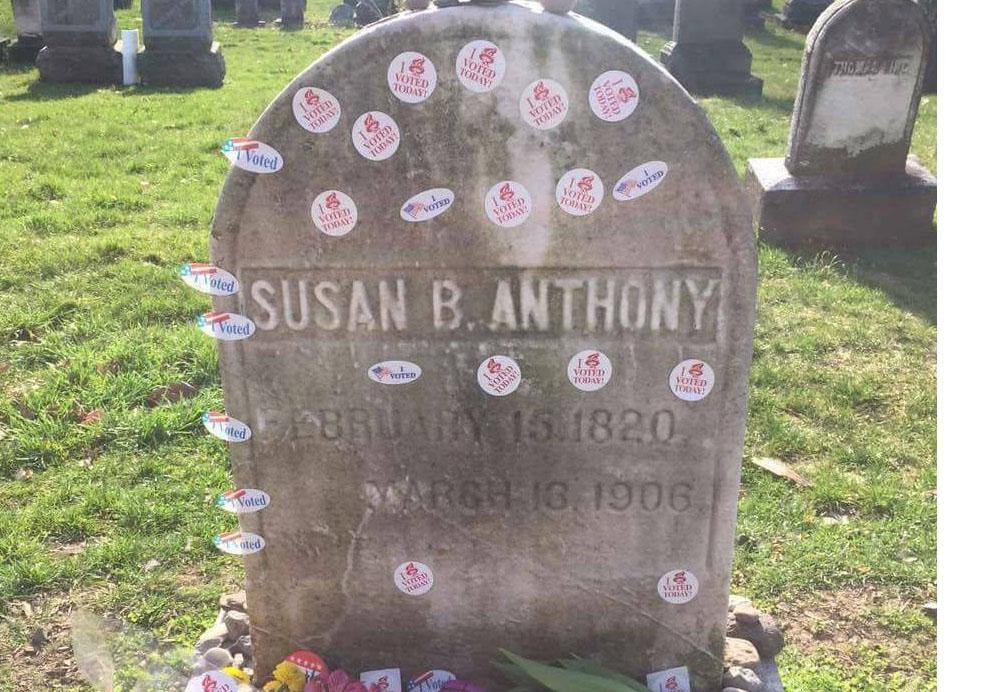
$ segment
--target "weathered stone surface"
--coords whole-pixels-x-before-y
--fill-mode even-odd
[[[775,657],[783,648],[785,643],[783,634],[772,617],[766,614],[759,614],[757,620],[744,622],[738,618],[738,613],[732,612],[728,618],[727,635],[747,640],[755,646],[761,658],[766,659]]]
[[[250,339],[219,344],[227,412],[253,427],[252,439],[231,449],[236,487],[264,489],[273,499],[264,511],[239,516],[243,529],[264,537],[266,549],[244,558],[256,669],[260,679],[299,642],[346,668],[444,668],[497,690],[493,661],[500,646],[545,660],[580,653],[639,678],[654,670],[688,665],[696,692],[719,691],[755,299],[755,255],[750,218],[730,160],[703,112],[667,73],[634,46],[575,18],[513,3],[490,7],[463,6],[394,17],[338,46],[290,84],[257,122],[249,137],[275,147],[285,159],[279,172],[259,175],[233,167],[214,217],[210,259],[239,278],[239,294],[215,300],[215,310],[243,313],[258,326]],[[502,82],[489,93],[473,93],[454,73],[459,52],[476,39],[492,40],[508,63]],[[388,69],[406,48],[420,50],[437,71],[437,86],[423,102],[406,104],[390,93]],[[612,69],[632,75],[640,102],[628,119],[609,123],[594,115],[588,100],[597,77]],[[570,98],[567,118],[553,130],[535,130],[520,115],[525,93],[544,79],[556,80]],[[607,189],[598,209],[575,217],[557,205],[557,182],[580,167],[591,168]],[[384,161],[365,160],[353,146],[374,108],[392,116],[401,131],[399,149]],[[487,193],[509,179],[527,188],[532,208],[524,224],[501,229],[487,217]],[[298,93],[308,87],[339,99],[342,119],[323,135],[309,132],[295,121]],[[566,373],[571,356],[594,348],[611,356],[614,376],[594,393],[574,389]],[[316,198],[340,202],[333,189],[354,200],[359,223],[342,237],[323,235],[311,218]],[[680,363],[704,359],[717,375],[708,397],[688,403],[673,394],[668,381]],[[509,397],[488,396],[476,382],[480,365],[495,354],[516,359],[524,378]],[[454,205],[429,222],[405,222],[415,194],[443,186],[454,191]],[[398,590],[393,574],[415,560],[431,567],[434,588],[413,597]],[[406,360],[423,368],[421,377],[397,387],[372,381],[378,363]],[[678,588],[679,569],[696,575],[697,596],[679,604],[664,601],[657,587]],[[619,185],[627,172],[654,160],[670,167],[657,186],[653,166]],[[620,201],[630,193],[654,189],[633,201]]]
[[[9,59],[16,62],[33,62],[44,44],[41,19],[40,0],[13,0],[13,14],[15,27],[17,34],[17,40],[9,46],[8,53]]]
[[[738,604],[735,608],[730,609],[740,624],[757,624],[759,620],[759,611],[750,603],[746,604]]]
[[[145,49],[138,57],[141,77],[145,84],[161,86],[199,86],[218,87],[222,85],[226,68],[219,44],[213,42],[211,8],[210,0],[145,0],[142,6],[143,12]]]
[[[45,46],[38,54],[36,62],[42,81],[121,84],[122,80],[122,56],[114,47],[117,28],[111,0],[40,0],[41,18]]]
[[[723,686],[726,688],[734,688],[742,690],[745,692],[766,692],[763,683],[758,674],[749,668],[737,666],[732,666],[725,670],[723,676]]]
[[[224,610],[238,610],[244,612],[246,611],[246,604],[247,598],[245,590],[222,595],[219,600],[219,607]]]
[[[229,639],[236,640],[240,637],[249,634],[250,626],[250,619],[248,614],[240,611],[229,611],[225,614],[224,623],[227,629]]]
[[[687,90],[696,95],[739,94],[758,95],[762,93],[762,80],[751,75],[752,55],[742,41],[744,26],[742,0],[677,0],[672,41],[663,48],[661,58],[666,67]]]
[[[156,86],[220,87],[223,83],[226,72],[226,64],[218,43],[214,42],[211,48],[206,52],[156,51],[143,50],[138,57],[142,81],[146,84]]]
[[[755,646],[747,640],[733,637],[727,637],[726,640],[724,656],[724,663],[726,667],[738,666],[755,670],[760,661],[760,656]]]
[[[910,0],[839,0],[824,12],[809,35],[786,159],[751,159],[749,169],[749,185],[762,235],[774,243],[853,246],[863,245],[913,245],[933,242],[932,221],[936,197],[936,182],[929,172],[907,158],[919,103],[929,31],[920,7]]]

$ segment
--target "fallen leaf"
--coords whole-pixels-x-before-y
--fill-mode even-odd
[[[20,416],[27,420],[35,420],[37,416],[35,412],[28,408],[26,404],[18,399],[14,399],[12,403]]]
[[[774,458],[754,457],[750,459],[752,463],[780,477],[785,478],[803,487],[810,487],[812,484],[782,461]]]
[[[104,411],[101,409],[94,409],[83,415],[80,419],[80,423],[84,425],[91,425],[100,422],[104,415]]]
[[[33,475],[33,471],[30,469],[26,469],[22,468],[15,471],[15,479],[19,481],[26,481],[31,479]]]
[[[176,382],[170,384],[157,387],[151,392],[147,399],[147,407],[154,407],[164,402],[175,403],[181,400],[193,397],[199,392],[198,388],[187,382]]]

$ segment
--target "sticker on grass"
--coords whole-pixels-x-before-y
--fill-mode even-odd
[[[251,429],[242,421],[232,418],[227,413],[210,411],[203,414],[202,421],[205,428],[211,435],[227,442],[246,442],[252,437]]]
[[[368,671],[360,673],[360,680],[365,686],[368,692],[402,692],[402,688],[401,673],[399,669],[382,669],[384,670]]]
[[[484,392],[496,397],[508,396],[516,391],[522,379],[520,367],[514,359],[503,355],[497,355],[489,357],[478,367],[477,380],[479,385]]]
[[[455,199],[454,194],[451,190],[444,188],[435,188],[418,194],[408,200],[401,209],[401,218],[407,222],[416,223],[428,221],[433,219],[445,212],[451,207]]]
[[[275,173],[283,168],[283,159],[279,152],[267,144],[248,138],[231,138],[220,148],[223,155],[233,164],[244,170],[255,173]]]
[[[196,321],[197,325],[203,333],[216,339],[224,341],[232,341],[241,340],[251,337],[255,331],[255,324],[249,319],[244,316],[233,313],[221,312],[208,312],[197,317]]]
[[[407,683],[407,692],[436,692],[442,689],[447,683],[456,679],[455,675],[448,671],[442,670],[430,670],[414,677]]]
[[[239,682],[223,672],[217,671],[209,671],[193,677],[188,681],[184,692],[239,692]]]
[[[321,675],[329,675],[329,670],[326,664],[319,656],[312,652],[307,650],[298,650],[287,656],[285,660],[292,663],[304,673],[307,679],[313,679]]]
[[[519,183],[514,181],[502,181],[489,190],[485,198],[485,210],[488,218],[497,225],[503,228],[511,228],[519,226],[529,218],[532,212],[531,197],[527,189]]]
[[[649,674],[646,679],[649,692],[690,692],[690,687],[688,667],[679,667]]]
[[[456,62],[456,73],[460,81],[466,89],[476,93],[486,93],[498,87],[503,80],[506,69],[506,60],[504,54],[496,44],[486,40],[476,40],[469,43],[459,52]]]
[[[567,371],[568,379],[574,387],[582,391],[591,392],[599,390],[606,386],[612,377],[613,371],[610,359],[603,352],[591,349],[582,351],[571,358],[569,362]]]
[[[414,104],[427,100],[432,94],[437,84],[437,73],[435,67],[428,57],[420,53],[412,51],[407,51],[398,55],[391,63],[388,69],[387,74],[389,88],[396,97],[405,103]]]
[[[605,194],[604,186],[600,178],[595,172],[588,169],[579,168],[571,170],[563,176],[557,184],[556,193],[557,204],[567,213],[576,216],[584,216],[592,213],[600,206]]]
[[[684,401],[693,402],[701,400],[708,396],[715,383],[715,374],[713,368],[702,360],[691,359],[682,362],[673,369],[669,376],[669,386],[675,396]]]
[[[319,194],[312,204],[311,213],[314,224],[323,234],[333,237],[339,237],[349,234],[355,227],[358,220],[358,212],[354,201],[346,194],[337,190],[329,190]]]
[[[217,535],[214,539],[214,545],[220,550],[225,553],[233,555],[248,555],[256,553],[262,550],[265,546],[265,542],[262,537],[254,533],[238,531],[233,533]]]
[[[420,378],[422,371],[418,365],[407,361],[392,360],[379,363],[372,366],[368,371],[368,375],[372,381],[387,385],[396,385],[407,384]]]
[[[666,177],[668,170],[668,165],[660,161],[653,161],[634,168],[620,179],[613,190],[613,197],[619,201],[627,201],[639,198],[655,189]]]
[[[640,96],[638,85],[632,76],[625,72],[613,70],[603,73],[594,82],[589,93],[589,104],[594,114],[599,118],[607,122],[618,122],[626,119],[636,110]]]
[[[270,497],[266,492],[256,489],[237,489],[220,495],[217,499],[217,507],[228,512],[238,514],[247,514],[257,512],[267,507],[270,502]]]
[[[304,87],[297,91],[292,102],[292,108],[295,118],[302,128],[310,132],[318,134],[329,132],[337,125],[341,117],[341,107],[339,101],[328,91],[315,87]]]
[[[525,122],[537,130],[548,130],[559,126],[567,116],[570,104],[567,92],[561,84],[551,79],[540,79],[531,83],[522,94],[520,105],[521,114]]]
[[[352,137],[355,148],[364,158],[374,161],[386,160],[396,153],[400,143],[401,137],[399,127],[391,116],[379,111],[371,111],[363,114],[356,121],[353,130]]]
[[[420,596],[429,592],[433,586],[434,578],[431,568],[424,563],[412,561],[401,564],[395,571],[394,580],[397,588],[404,593],[411,596]]]
[[[664,601],[674,604],[684,604],[694,599],[698,592],[698,580],[691,572],[684,570],[673,570],[664,575],[657,585],[659,595]]]
[[[213,296],[227,296],[236,294],[238,290],[238,281],[232,274],[211,264],[199,263],[185,263],[179,269],[179,274],[185,284],[191,288],[205,294]]]

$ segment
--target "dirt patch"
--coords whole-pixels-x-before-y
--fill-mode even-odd
[[[68,615],[78,604],[68,599],[37,599],[29,601],[14,601],[5,612],[0,613],[0,690],[44,690],[75,691],[93,690],[80,675],[72,648]]]

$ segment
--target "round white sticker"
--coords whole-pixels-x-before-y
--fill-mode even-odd
[[[401,208],[401,218],[407,222],[416,223],[430,220],[440,215],[449,209],[454,201],[454,194],[451,190],[444,188],[435,188],[418,194],[408,200]]]
[[[437,73],[433,64],[427,56],[413,51],[408,51],[400,54],[390,64],[388,70],[388,84],[393,94],[403,102],[414,104],[425,101],[432,95],[437,83]]]
[[[572,357],[568,365],[567,374],[572,385],[582,391],[590,392],[599,390],[606,386],[610,380],[613,372],[610,360],[602,351],[589,349],[581,352]]]
[[[601,204],[605,194],[604,186],[599,176],[589,169],[573,169],[563,176],[558,183],[556,190],[556,199],[559,206],[567,213],[576,216],[585,216],[596,210]]]
[[[679,399],[692,402],[704,399],[711,391],[715,383],[715,374],[713,368],[702,360],[691,359],[682,362],[673,369],[669,376],[669,385],[671,390]]]
[[[526,221],[531,214],[531,197],[527,189],[522,185],[514,181],[502,181],[489,190],[485,198],[485,208],[487,216],[493,223],[504,228],[512,228],[520,225]]]
[[[569,100],[565,88],[554,80],[544,78],[532,82],[525,90],[521,98],[520,108],[522,116],[526,123],[539,130],[548,130],[554,128],[562,123],[566,117],[569,110]]]
[[[235,679],[220,671],[209,671],[193,677],[187,682],[185,692],[206,692],[209,690],[213,692],[238,692],[239,688],[239,683]]]
[[[358,215],[356,205],[349,196],[339,190],[328,190],[318,195],[312,204],[311,213],[315,226],[326,235],[334,237],[344,236],[353,230],[357,223]]]
[[[664,575],[658,583],[658,592],[661,598],[667,602],[675,604],[682,604],[691,601],[698,594],[698,580],[691,572],[684,570],[673,570]]]
[[[422,562],[405,562],[395,570],[394,581],[399,590],[411,596],[419,596],[428,593],[433,586],[434,578],[431,568]]]
[[[628,118],[635,110],[638,104],[640,96],[638,85],[632,76],[625,72],[619,71],[608,71],[599,76],[592,85],[589,94],[589,103],[592,110],[597,117],[608,122],[617,122]]]
[[[496,355],[484,360],[478,369],[477,378],[479,386],[488,394],[498,397],[508,396],[517,390],[522,378],[521,370],[517,362],[508,356]]]
[[[379,111],[370,111],[361,115],[355,123],[352,135],[355,148],[365,158],[375,161],[385,160],[392,156],[398,149],[401,137],[399,128],[395,121],[388,115]]]
[[[461,83],[469,90],[478,93],[484,93],[495,89],[503,80],[506,69],[506,60],[504,55],[496,44],[485,40],[477,40],[469,43],[459,53],[456,62],[456,73]]]
[[[666,177],[668,170],[667,164],[660,161],[653,161],[634,168],[620,179],[613,190],[613,197],[620,201],[629,201],[642,196],[655,189]]]
[[[393,385],[407,384],[420,378],[422,371],[418,365],[407,361],[392,360],[375,364],[368,369],[368,375],[372,381],[382,384]]]
[[[337,99],[329,92],[316,87],[304,87],[297,91],[292,103],[292,107],[295,118],[302,128],[313,133],[325,133],[333,129],[339,122],[341,115],[341,107]]]

